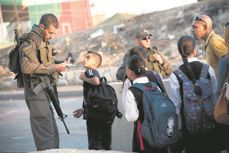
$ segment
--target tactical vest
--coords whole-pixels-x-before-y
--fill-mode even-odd
[[[49,44],[42,41],[42,42],[40,46],[37,51],[38,51],[37,53],[38,57],[37,57],[40,63],[46,64],[50,64],[54,62],[54,59],[52,55],[52,48],[50,44],[49,46]]]
[[[54,63],[54,58],[52,54],[52,46],[47,42],[42,41],[42,39],[37,33],[33,32],[32,31],[30,37],[34,38],[32,39],[31,39],[36,45],[36,54],[35,54],[30,50],[29,49],[26,53],[25,51],[24,53],[28,58],[29,59],[35,63],[38,63],[36,62],[38,59],[39,63],[41,63],[45,65],[49,65],[48,64]],[[30,82],[31,89],[32,88],[38,84],[40,83],[39,75],[35,74],[31,74],[29,75],[25,75],[26,79]],[[58,75],[59,74],[55,73],[51,75],[52,81],[50,82],[56,82],[58,79]]]
[[[150,47],[147,51],[147,61],[146,65],[148,69],[148,70],[153,71],[155,71],[161,74],[164,79],[167,75],[167,74],[163,68],[163,67],[158,61],[154,60],[153,55],[155,54],[159,54],[160,56],[159,51],[157,47],[153,47],[152,50]]]
[[[37,50],[37,54],[35,57],[34,54],[30,51],[24,52],[25,55],[32,61],[36,61],[36,57],[38,59],[40,63],[47,64],[52,63],[54,60],[52,54],[52,48],[50,44],[43,41],[42,40],[41,36],[39,36],[39,34],[34,31],[31,32],[26,35],[26,36],[28,40],[30,40],[26,42],[30,43],[29,41],[33,41],[36,45]]]

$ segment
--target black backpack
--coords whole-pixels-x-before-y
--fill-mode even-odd
[[[17,29],[14,30],[15,34],[15,37],[16,45],[9,53],[9,62],[8,67],[10,71],[16,74],[15,78],[13,79],[17,80],[17,85],[19,88],[23,87],[23,76],[21,72],[20,64],[19,49],[22,43],[26,41],[28,43],[30,43],[30,39],[31,40],[35,42],[37,47],[39,47],[40,43],[41,43],[37,35],[32,32],[23,34],[20,38]]]
[[[115,116],[116,116],[119,118],[123,117],[122,116],[118,109],[118,102],[114,88],[108,84],[106,78],[104,77],[102,77],[100,81],[100,85],[98,86],[94,86],[89,89],[87,96],[87,117],[91,119],[96,119],[105,122],[109,123],[113,123]]]

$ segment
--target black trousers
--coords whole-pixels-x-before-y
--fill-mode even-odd
[[[105,123],[101,121],[93,119],[87,119],[87,123],[86,121],[87,126],[88,144],[88,149],[91,150],[111,150],[111,143],[112,135],[111,137],[112,127],[112,123]]]
[[[217,140],[216,135],[217,133],[216,128],[211,131],[201,134],[196,135],[192,135],[186,134],[185,137],[185,153],[220,153],[217,147]]]
[[[216,134],[215,137],[217,141],[216,140],[217,146],[219,151],[226,150],[229,152],[229,126],[224,125],[220,124],[217,124],[216,130]]]

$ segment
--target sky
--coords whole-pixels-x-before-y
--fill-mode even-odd
[[[155,11],[163,10],[171,8],[188,4],[197,2],[197,0],[89,0],[90,5],[91,7],[91,11],[92,15],[100,15],[104,13],[105,17],[110,17],[117,13],[121,13],[140,14],[147,13]],[[26,4],[32,5],[35,4],[39,4],[56,3],[60,2],[77,1],[75,0],[48,0],[50,1],[44,0],[24,0],[22,1]]]
[[[89,0],[91,5],[91,12],[93,15],[100,14],[105,14],[106,17],[109,17],[117,13],[121,13],[140,14],[147,13],[155,11],[163,10],[175,7],[193,3],[197,2],[197,0]]]

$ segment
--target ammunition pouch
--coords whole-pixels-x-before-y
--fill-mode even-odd
[[[48,87],[46,83],[42,82],[40,82],[40,83],[36,85],[33,89],[33,91],[36,95],[42,90]]]
[[[53,80],[51,76],[40,74],[35,74],[37,75],[32,74],[31,76],[30,74],[30,84],[31,88],[36,95],[42,90],[46,88],[52,87],[53,85]]]

